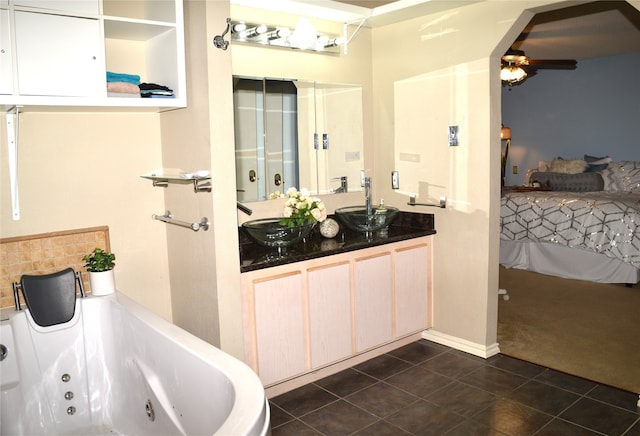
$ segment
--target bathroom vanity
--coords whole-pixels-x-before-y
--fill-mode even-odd
[[[274,396],[419,339],[422,331],[430,326],[432,319],[431,285],[432,239],[435,233],[432,214],[401,212],[384,237],[375,235],[369,238],[362,234],[351,231],[341,224],[341,230],[334,239],[325,239],[316,231],[305,241],[279,256],[275,251],[253,244],[240,229],[241,251],[243,318],[245,337],[245,360],[259,375],[270,396]]]

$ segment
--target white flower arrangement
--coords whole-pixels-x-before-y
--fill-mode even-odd
[[[304,224],[310,221],[323,222],[327,217],[327,212],[324,204],[319,198],[311,197],[310,192],[305,189],[298,190],[293,187],[288,189],[286,193],[287,199],[283,212],[284,218],[280,220],[280,224],[292,227]]]

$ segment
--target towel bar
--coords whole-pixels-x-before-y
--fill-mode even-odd
[[[191,223],[173,219],[171,212],[167,210],[164,215],[153,214],[152,218],[166,223],[188,228],[192,229],[194,231],[198,231],[202,228],[205,232],[209,227],[209,222],[206,217],[202,218],[199,223]]]
[[[426,206],[433,207],[446,208],[446,196],[441,196],[440,199],[439,204],[423,203],[416,203],[416,196],[414,195],[410,195],[410,200],[407,204],[407,205],[414,206]]]

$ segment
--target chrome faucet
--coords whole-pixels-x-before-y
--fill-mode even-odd
[[[365,177],[364,180],[365,196],[366,208],[367,218],[369,221],[372,217],[372,212],[371,191],[371,178],[369,177]]]
[[[336,193],[348,193],[347,176],[340,176],[342,177],[337,177],[330,180],[340,180],[340,187],[334,190],[333,192]]]

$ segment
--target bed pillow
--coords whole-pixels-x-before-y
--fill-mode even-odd
[[[612,192],[617,191],[624,191],[632,193],[640,193],[640,161],[620,161],[620,162],[611,162],[606,169],[600,172],[604,180],[605,184],[604,190]]]
[[[616,192],[622,190],[619,180],[620,171],[617,163],[610,163],[607,168],[599,172],[603,178],[604,184],[603,190],[609,192]]]
[[[588,168],[588,163],[584,160],[574,160],[556,159],[552,161],[550,166],[548,170],[549,172],[571,174],[576,174],[584,172]]]
[[[604,188],[604,180],[600,173],[586,173],[570,174],[554,172],[533,172],[530,177],[530,181],[536,181],[540,182],[541,186],[550,186],[553,191],[580,192],[587,192],[602,191]]]
[[[584,154],[584,159],[588,165],[586,172],[598,172],[603,170],[607,168],[608,164],[612,162],[612,160],[609,156],[601,157],[596,157]]]

